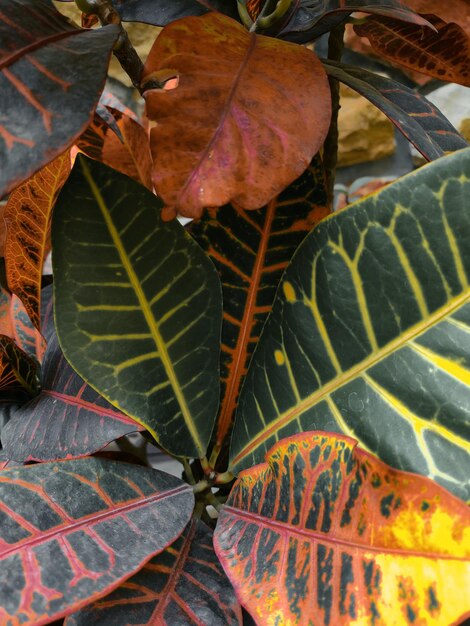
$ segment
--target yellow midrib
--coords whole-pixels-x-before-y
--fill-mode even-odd
[[[204,447],[200,439],[189,409],[181,389],[164,341],[157,326],[148,301],[141,287],[140,282],[130,262],[117,230],[114,225],[105,202],[92,176],[87,164],[82,160],[82,166],[85,177],[100,209],[115,246],[119,254],[121,261],[136,295],[153,339],[157,347],[160,357],[182,413],[185,422],[191,437],[201,457],[205,452]]]
[[[332,392],[346,384],[371,367],[402,347],[408,342],[435,324],[465,303],[470,297],[469,291],[464,291],[461,295],[451,300],[443,307],[427,318],[421,321],[410,328],[377,352],[370,354],[367,358],[321,387],[308,396],[301,402],[287,410],[276,418],[244,447],[237,454],[231,461],[232,468],[241,460],[256,450],[261,445],[282,428],[322,400]]]

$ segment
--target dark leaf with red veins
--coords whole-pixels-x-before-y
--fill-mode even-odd
[[[0,106],[0,196],[5,194],[69,147],[86,127],[91,119],[104,84],[110,54],[120,29],[113,24],[96,30],[83,30],[75,27],[46,0],[0,0],[0,89],[2,96]]]
[[[371,102],[382,111],[427,160],[431,161],[442,156],[447,152],[455,151],[469,146],[466,141],[436,107],[420,94],[389,78],[385,78],[381,76],[360,68],[324,60],[325,69],[329,75],[352,88]]]
[[[141,570],[112,593],[94,604],[67,618],[64,626],[142,626],[146,625],[173,626],[193,625],[234,626],[241,624],[241,610],[236,599],[235,593],[220,564],[212,546],[212,531],[199,520],[193,520],[182,535],[172,545],[148,562]]]
[[[2,521],[0,528],[0,625],[40,626],[72,612],[108,593],[141,568],[151,557],[163,550],[181,534],[191,515],[194,499],[191,487],[172,476],[148,468],[91,457],[84,459],[40,464],[4,470],[0,474],[0,497]]]
[[[280,20],[272,26],[277,35],[285,39],[299,43],[304,43],[315,39],[345,21],[350,14],[356,11],[391,17],[407,22],[424,25],[429,24],[426,20],[406,6],[406,2],[401,2],[397,0],[298,0],[296,11],[286,13],[287,22]],[[273,34],[270,29],[269,33]]]
[[[2,432],[2,442],[9,458],[21,462],[32,461],[47,461],[91,455],[116,439],[130,433],[143,430],[142,426],[115,408],[85,382],[70,366],[63,355],[58,343],[55,333],[48,332],[49,340],[43,364],[40,394],[13,412],[10,420]]]
[[[202,15],[212,10],[219,11],[235,19],[238,19],[237,4],[236,0],[113,0],[113,5],[120,14],[123,21],[134,21],[141,22],[158,26],[164,26],[178,19],[189,16],[197,16]]]
[[[394,19],[381,16],[369,17],[364,23],[356,25],[354,29],[359,36],[368,38],[374,52],[391,62],[441,80],[458,83],[470,87],[470,37],[460,25],[455,23],[448,23],[433,15],[425,15],[426,19],[432,23],[436,31],[414,24],[408,24]]]

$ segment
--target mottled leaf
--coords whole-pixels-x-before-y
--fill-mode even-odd
[[[7,469],[0,473],[0,495],[2,522],[0,529],[0,624],[19,623],[30,626],[48,623],[79,608],[104,595],[139,569],[150,558],[164,549],[179,536],[189,520],[194,500],[191,488],[172,476],[151,469],[91,457],[82,459]]]
[[[8,286],[22,301],[31,320],[38,331],[40,330],[40,309],[41,279],[45,257],[50,250],[50,221],[52,210],[59,192],[68,177],[71,167],[70,151],[66,151],[13,191],[8,200],[4,216],[6,228],[5,255]]]
[[[0,0],[0,88],[2,95],[0,107],[0,157],[3,165],[0,171],[0,197],[36,172],[40,168],[67,149],[87,126],[98,102],[104,84],[110,54],[120,29],[113,24],[96,30],[77,29],[46,0]]]
[[[65,359],[60,349],[56,335],[52,334],[49,339],[48,345],[41,371],[41,389],[38,395],[12,413],[11,418],[2,433],[2,443],[9,457],[19,462],[36,461],[50,461],[78,457],[92,454],[101,449],[111,442],[123,436],[144,429],[141,425],[116,409],[79,377]]]
[[[145,185],[148,189],[153,190],[153,185],[151,175],[152,163],[148,133],[136,120],[119,110],[110,108],[114,113],[114,117],[122,139],[118,136],[110,126],[95,116],[94,121],[76,143],[77,147],[88,156],[103,163]]]
[[[38,381],[37,364],[35,360],[18,347],[10,337],[0,334],[0,392],[3,396],[3,392],[14,392],[18,390],[24,390],[30,395],[35,395],[38,388]]]
[[[269,448],[282,437],[309,429],[346,433],[390,465],[429,476],[464,499],[470,499],[470,310],[469,199],[470,189],[470,149],[443,158],[399,180],[321,222],[304,240],[283,276],[272,311],[256,349],[240,396],[232,440],[232,466],[235,472],[261,461]]]
[[[330,76],[344,83],[362,95],[382,111],[427,160],[432,160],[444,155],[446,152],[459,150],[468,146],[465,140],[436,107],[420,94],[389,78],[384,77],[360,68],[335,63],[331,61],[324,61],[325,69]]]
[[[250,611],[259,626],[275,624],[341,626],[356,624],[411,625],[416,624],[440,626],[454,624],[469,616],[468,594],[464,590],[470,589],[470,512],[465,504],[428,479],[392,469],[366,452],[355,447],[356,442],[349,438],[323,433],[305,433],[278,442],[266,456],[266,462],[241,473],[219,518],[214,538],[216,551],[244,606]]]
[[[248,212],[236,209],[231,205],[207,212],[201,219],[190,224],[189,231],[213,261],[219,272],[222,284],[224,308],[221,345],[221,399],[216,434],[216,446],[221,447],[232,425],[239,391],[255,346],[258,341],[265,320],[270,310],[281,275],[297,247],[316,222],[329,213],[321,160],[317,156],[303,175],[263,209]]]
[[[188,216],[200,216],[206,207],[220,206],[230,201],[245,209],[257,209],[266,204],[304,171],[322,144],[330,124],[330,91],[326,75],[320,62],[313,52],[304,48],[247,32],[240,24],[218,13],[213,13],[200,17],[189,17],[167,26],[157,39],[146,62],[142,80],[143,85],[154,79],[177,75],[179,84],[173,90],[150,89],[144,93],[149,118],[159,122],[151,131],[151,147],[154,164],[153,179],[157,192],[168,206],[166,215],[174,215],[176,211]]]
[[[222,311],[220,281],[211,262],[178,222],[163,223],[160,216],[161,202],[144,187],[99,163],[80,157],[61,193],[54,212],[52,232],[56,323],[60,343],[67,359],[82,377],[117,407],[145,426],[162,446],[176,455],[200,457],[204,455],[217,412],[219,399],[219,346]]]
[[[197,16],[202,15],[212,10],[219,11],[233,18],[238,17],[236,0],[118,0],[112,0],[115,7],[122,17],[123,21],[134,21],[141,22],[158,26],[164,26],[178,19],[189,16]]]
[[[437,33],[419,25],[406,23],[390,18],[375,16],[369,18],[363,23],[354,27],[355,32],[362,37],[367,37],[374,51],[389,61],[402,65],[412,70],[424,73],[435,78],[470,86],[470,38],[458,24],[448,23],[433,15],[425,15],[426,19],[436,28]]]
[[[314,40],[343,22],[352,13],[356,11],[378,15],[388,16],[406,22],[427,25],[427,21],[408,7],[406,2],[401,2],[397,0],[298,0],[296,11],[289,15],[287,23],[280,22],[276,25],[276,31],[279,36],[298,43],[303,43]]]
[[[170,626],[196,624],[215,626],[234,626],[242,623],[240,609],[234,591],[223,570],[214,552],[212,544],[212,533],[207,526],[198,520],[192,520],[182,536],[164,551],[147,563],[144,568],[122,585],[114,592],[96,603],[67,618],[64,626],[123,626],[140,626],[149,625]]]

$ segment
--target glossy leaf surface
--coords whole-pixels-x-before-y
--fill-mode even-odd
[[[49,461],[91,455],[116,439],[139,430],[143,430],[142,426],[112,406],[92,388],[85,383],[66,361],[59,346],[56,334],[51,333],[41,372],[41,389],[38,395],[12,413],[10,420],[2,432],[2,443],[9,458],[19,462],[36,461]]]
[[[139,466],[93,458],[83,459],[9,469],[0,473],[0,501],[2,505],[2,524],[0,528],[0,623],[34,625],[45,624],[72,611],[109,592],[143,565],[150,557],[166,548],[182,531],[190,518],[194,498],[191,488],[172,476]]]
[[[71,169],[70,151],[66,151],[17,188],[10,194],[6,207],[4,217],[6,229],[5,254],[8,286],[22,301],[28,314],[36,329],[40,331],[40,307],[41,279],[45,257],[50,250],[50,222],[53,208],[58,194],[69,174]]]
[[[448,152],[462,149],[468,146],[465,140],[439,110],[425,98],[416,92],[393,80],[359,68],[329,61],[324,61],[325,67],[329,75],[352,88],[366,98],[382,111],[427,160],[432,160],[438,158]]]
[[[154,163],[153,180],[158,193],[168,207],[167,214],[174,215],[176,210],[189,217],[201,216],[203,208],[219,206],[231,201],[244,209],[259,209],[271,200],[304,171],[322,144],[330,123],[330,90],[323,67],[314,53],[298,46],[249,33],[239,24],[220,14],[213,13],[197,18],[186,18],[166,27],[156,41],[146,62],[142,80],[143,86],[152,79],[178,76],[178,86],[172,90],[150,89],[144,94],[149,118],[159,122],[151,131],[151,146]]]
[[[172,545],[148,562],[141,570],[112,593],[94,604],[67,618],[64,626],[120,626],[124,623],[128,626],[142,626],[146,625],[173,626],[187,624],[206,624],[212,626],[233,626],[241,624],[241,610],[236,599],[235,593],[222,568],[212,546],[212,532],[207,526],[198,520],[192,520],[182,535]]]
[[[2,95],[0,107],[0,157],[2,164],[0,171],[0,197],[16,186],[69,147],[80,133],[84,131],[92,116],[105,81],[109,57],[119,31],[115,25],[89,31],[77,29],[46,0],[0,0],[0,88]]]
[[[238,18],[236,0],[121,0],[113,0],[113,4],[120,14],[124,21],[135,21],[142,22],[159,26],[164,26],[178,19],[189,16],[197,16],[202,15],[212,10],[219,11],[233,18]]]
[[[367,37],[374,51],[383,57],[390,61],[441,80],[445,80],[461,84],[465,86],[470,86],[470,38],[459,24],[447,23],[434,15],[426,15],[426,19],[432,23],[437,32],[418,25],[405,23],[394,19],[375,16],[368,18],[363,24],[355,25],[354,30],[360,37]]]
[[[454,624],[469,615],[468,596],[464,590],[470,587],[470,513],[465,504],[428,479],[392,469],[369,454],[355,447],[355,441],[349,438],[317,432],[298,435],[279,442],[267,453],[266,462],[241,473],[219,518],[214,538],[216,551],[242,602],[260,625],[276,624],[340,626],[380,624],[384,626],[417,624],[439,626]]]
[[[299,0],[297,9],[286,24],[279,23],[276,29],[279,35],[291,41],[302,43],[313,40],[340,24],[352,13],[356,11],[392,17],[409,23],[426,24],[426,20],[411,10],[407,3],[396,0]]]
[[[152,191],[153,187],[151,176],[152,165],[148,133],[135,119],[120,111],[114,110],[114,117],[120,136],[115,133],[113,128],[95,116],[94,121],[76,143],[77,147],[88,156],[103,163],[132,178]]]
[[[467,242],[470,236],[468,201],[470,190],[470,149],[446,157],[405,177],[321,222],[306,238],[284,274],[273,309],[254,354],[240,397],[232,439],[232,468],[237,471],[259,462],[277,439],[305,430],[321,430],[347,433],[391,466],[427,475],[464,499],[470,499],[470,374],[470,259]]]
[[[16,345],[29,355],[33,357],[41,363],[45,348],[45,341],[41,335],[32,324],[24,306],[21,301],[16,295],[8,293],[6,290],[0,287],[0,333],[9,337],[15,341]]]
[[[37,391],[38,387],[38,380],[37,365],[35,361],[15,344],[14,340],[7,336],[0,334],[0,392],[3,396],[4,392],[24,391],[30,395],[34,395]]]
[[[221,345],[221,401],[216,434],[216,443],[221,446],[232,425],[239,391],[263,325],[270,310],[281,275],[297,247],[316,222],[328,214],[328,206],[321,160],[317,156],[303,175],[262,210],[246,212],[229,205],[214,211],[208,211],[201,219],[190,224],[189,231],[213,261],[218,270],[222,282],[224,310]]]
[[[53,260],[57,333],[66,358],[81,376],[113,404],[149,429],[160,444],[174,454],[186,456],[203,456],[215,421],[219,398],[219,346],[222,311],[220,281],[211,262],[178,222],[163,223],[160,216],[161,203],[154,195],[140,185],[99,163],[80,157],[55,207],[52,230],[54,255]]]

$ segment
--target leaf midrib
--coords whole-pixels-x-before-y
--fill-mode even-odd
[[[467,290],[427,318],[416,324],[400,335],[374,354],[372,354],[345,372],[336,377],[309,395],[305,399],[276,418],[254,438],[233,459],[230,464],[231,468],[235,467],[239,462],[251,454],[273,435],[294,420],[305,411],[319,403],[325,396],[329,396],[332,391],[340,388],[397,350],[461,306],[469,299],[470,295]]]
[[[204,446],[200,439],[185,398],[180,387],[179,382],[163,338],[160,333],[151,310],[150,304],[143,291],[139,280],[131,264],[116,228],[111,218],[110,213],[102,195],[93,178],[86,162],[82,158],[81,163],[84,175],[90,187],[92,193],[100,209],[111,237],[115,246],[132,287],[136,295],[155,344],[165,371],[174,393],[189,433],[201,458],[205,452]],[[143,424],[150,430],[158,442],[158,435],[147,425]]]
[[[177,495],[191,490],[188,485],[182,485],[167,491],[140,498],[129,503],[86,516],[70,524],[57,526],[52,529],[43,532],[38,530],[38,535],[19,543],[15,544],[9,549],[0,554],[0,560],[4,559],[12,553],[28,548],[32,548],[36,546],[47,542],[52,538],[61,534],[67,534],[82,527],[88,528],[93,525],[104,519],[122,514]],[[8,474],[6,471],[4,476],[0,478],[0,483],[10,484],[15,481],[8,480]],[[19,515],[23,517],[20,511]]]

